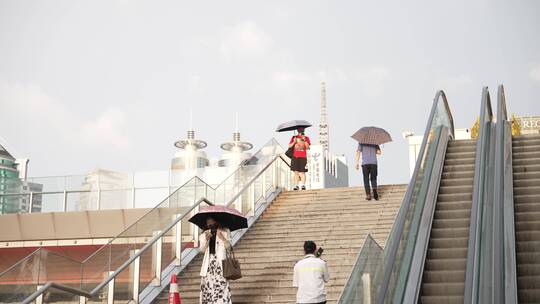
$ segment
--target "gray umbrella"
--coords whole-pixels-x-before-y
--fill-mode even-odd
[[[299,128],[307,128],[313,126],[308,121],[304,120],[293,120],[286,122],[279,125],[276,130],[277,132],[281,132],[297,130]]]
[[[355,132],[351,137],[356,140],[361,144],[380,145],[392,141],[390,134],[385,130],[381,128],[370,126],[372,127],[364,127]]]

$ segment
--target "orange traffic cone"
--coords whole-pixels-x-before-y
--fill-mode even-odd
[[[175,274],[174,273],[171,277],[169,299],[168,303],[171,304],[181,304],[181,302],[178,285],[177,282],[177,278]]]

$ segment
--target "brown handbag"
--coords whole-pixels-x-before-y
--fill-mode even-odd
[[[231,248],[226,250],[226,258],[222,261],[224,277],[228,280],[237,280],[241,278],[242,277],[240,265],[239,261],[235,258],[234,251],[231,246]]]

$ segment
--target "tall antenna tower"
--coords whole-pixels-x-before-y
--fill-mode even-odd
[[[319,128],[319,142],[323,147],[324,152],[329,150],[329,128],[327,120],[326,97],[326,86],[325,82],[321,82],[321,114]]]

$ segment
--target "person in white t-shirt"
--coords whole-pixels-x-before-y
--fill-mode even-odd
[[[306,241],[304,244],[305,257],[301,260],[297,262],[294,268],[293,287],[298,287],[297,296],[297,303],[302,304],[326,304],[326,294],[325,285],[329,280],[329,274],[326,262],[317,256],[323,251],[321,250],[317,251],[317,245],[312,241]]]

